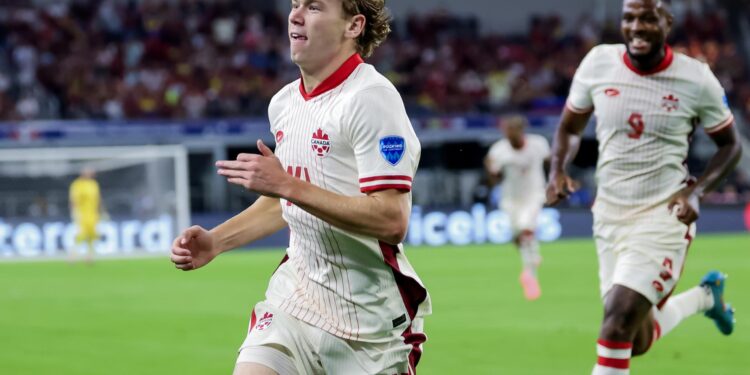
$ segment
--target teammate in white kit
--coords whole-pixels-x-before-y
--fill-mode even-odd
[[[549,161],[550,151],[548,142],[543,136],[525,133],[527,122],[525,117],[518,115],[505,118],[501,123],[505,137],[492,145],[485,159],[485,167],[490,177],[490,184],[502,183],[501,210],[509,216],[515,242],[521,255],[522,269],[520,280],[525,296],[528,300],[534,300],[540,297],[541,291],[537,276],[537,270],[542,260],[535,234],[538,216],[545,201],[545,185],[544,164]]]
[[[672,24],[672,16],[666,2],[655,0],[624,0],[621,27],[626,45],[601,45],[591,50],[577,70],[554,142],[550,179],[547,191],[548,202],[553,204],[566,197],[570,189],[566,184],[565,161],[570,159],[569,139],[579,137],[593,112],[597,117],[596,134],[599,144],[599,158],[597,168],[598,191],[594,208],[594,234],[599,258],[601,289],[605,310],[597,347],[598,360],[592,374],[628,374],[630,356],[644,354],[655,340],[668,333],[683,319],[700,312],[713,319],[720,331],[728,336],[733,330],[733,310],[723,302],[725,275],[715,271],[709,272],[698,286],[673,297],[669,297],[681,275],[689,244],[694,236],[700,198],[718,184],[736,165],[741,152],[723,89],[706,64],[672,51],[665,41]],[[690,177],[685,164],[691,135],[698,125],[711,136],[718,148],[701,177],[696,180]]]
[[[245,245],[288,226],[291,234],[286,255],[270,280],[265,299],[254,307],[247,336],[239,352],[234,374],[414,374],[426,336],[422,332],[423,318],[431,309],[428,294],[404,255],[402,245],[411,211],[411,184],[422,152],[399,94],[391,83],[363,60],[384,40],[390,30],[383,0],[293,0],[288,20],[292,59],[300,68],[301,78],[280,90],[270,102],[269,117],[276,143],[275,154],[259,140],[260,154],[240,154],[235,161],[217,161],[218,173],[230,181],[262,196],[246,210],[210,231],[192,226],[174,241],[172,259],[178,269],[191,270],[201,267],[223,252]]]

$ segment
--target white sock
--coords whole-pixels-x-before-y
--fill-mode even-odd
[[[697,286],[670,298],[661,309],[653,308],[655,323],[654,341],[664,336],[676,327],[680,322],[689,317],[698,313],[706,311],[712,308],[714,303],[713,296],[710,288],[705,288],[701,286]]]
[[[525,239],[520,242],[519,250],[521,257],[523,268],[531,270],[535,276],[538,267],[541,260],[538,243],[535,238],[528,238],[530,239]]]
[[[598,360],[592,372],[592,375],[629,375],[629,363],[632,351],[632,343],[626,342],[615,342],[599,339],[597,342],[597,350]]]

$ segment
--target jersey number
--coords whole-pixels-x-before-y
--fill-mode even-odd
[[[644,131],[645,124],[644,124],[642,116],[640,113],[632,113],[628,119],[628,123],[633,130],[627,134],[629,138],[634,139],[640,139]]]

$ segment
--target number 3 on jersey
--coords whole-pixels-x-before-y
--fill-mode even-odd
[[[628,123],[633,130],[627,134],[629,138],[634,139],[640,139],[644,131],[645,125],[641,113],[631,113],[631,114],[628,120]]]

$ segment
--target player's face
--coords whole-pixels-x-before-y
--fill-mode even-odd
[[[666,38],[671,27],[672,19],[668,11],[664,8],[659,0],[625,0],[623,3],[623,11],[621,23],[621,30],[630,56],[637,59],[650,57],[660,53],[666,41]]]
[[[524,127],[520,125],[516,124],[509,124],[504,127],[504,135],[513,146],[517,147],[523,144],[524,134]]]
[[[323,65],[345,49],[347,42],[352,43],[350,39],[346,37],[346,31],[350,24],[350,20],[345,17],[341,0],[292,0],[290,13],[288,18],[289,26],[290,49],[292,61],[301,67],[313,69]]]

